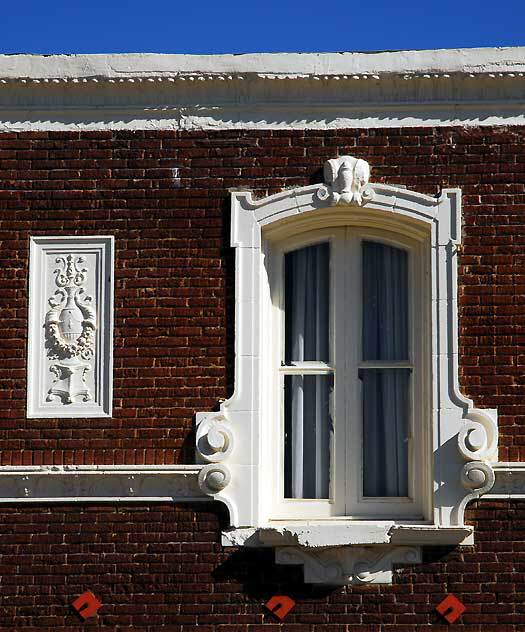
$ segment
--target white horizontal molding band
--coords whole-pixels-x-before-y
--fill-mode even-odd
[[[487,499],[525,499],[525,462],[500,462],[493,465],[495,476],[495,483],[489,493],[485,494],[482,498]]]
[[[127,501],[179,501],[210,500],[209,490],[204,491],[199,485],[199,474],[211,465],[54,465],[32,466],[0,466],[0,503],[25,502],[71,502],[75,501],[92,502],[107,501],[112,502]],[[490,492],[483,495],[481,499],[525,499],[525,462],[494,463],[495,483]],[[420,529],[422,539],[427,530],[423,525]],[[397,528],[399,535],[403,529]]]
[[[87,502],[187,502],[209,500],[209,496],[202,492],[198,483],[198,476],[204,466],[196,465],[137,466],[121,465],[112,466],[102,465],[67,465],[63,466],[0,466],[0,503],[74,502],[78,501]]]
[[[301,130],[397,128],[412,127],[495,126],[501,125],[512,126],[525,125],[525,103],[502,103],[495,107],[487,107],[482,103],[469,106],[454,104],[450,106],[434,105],[427,107],[423,103],[413,109],[393,104],[371,107],[366,105],[341,107],[317,105],[310,107],[299,104],[295,109],[288,105],[282,108],[248,107],[227,107],[203,108],[196,114],[187,108],[169,107],[132,108],[124,109],[101,106],[87,111],[85,107],[53,110],[26,107],[19,109],[0,109],[0,132],[128,130],[171,130],[175,131],[222,130],[253,130],[280,129]]]

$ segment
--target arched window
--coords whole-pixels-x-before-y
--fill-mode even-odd
[[[331,516],[424,518],[423,499],[429,479],[423,472],[424,455],[428,453],[429,412],[418,395],[425,379],[421,337],[429,338],[428,321],[424,316],[427,302],[422,282],[428,263],[423,254],[427,240],[418,241],[396,233],[349,225],[304,232],[265,243],[273,315],[266,327],[272,359],[262,360],[273,365],[274,394],[266,413],[267,419],[280,419],[274,443],[279,448],[272,453],[276,504],[271,517],[327,518]]]
[[[461,196],[459,190],[446,190],[437,198],[382,184],[368,184],[369,166],[365,161],[346,156],[325,163],[325,184],[284,191],[258,201],[247,191],[232,194],[232,244],[236,250],[235,351],[235,392],[215,413],[197,413],[197,455],[206,465],[198,476],[202,490],[229,506],[231,526],[223,535],[226,545],[275,546],[280,563],[304,563],[307,581],[336,583],[348,581],[354,566],[372,565],[374,581],[388,581],[392,561],[419,560],[419,545],[472,543],[472,529],[462,522],[466,503],[489,490],[495,480],[491,464],[497,457],[496,410],[478,410],[458,389],[456,266],[460,236]]]

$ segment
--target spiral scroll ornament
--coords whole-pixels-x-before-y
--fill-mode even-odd
[[[457,510],[457,518],[459,524],[463,524],[464,512],[467,505],[470,501],[478,498],[489,491],[493,486],[495,482],[495,474],[491,465],[486,462],[476,461],[472,461],[464,465],[461,474],[461,481],[463,485],[469,492],[462,500]]]
[[[217,463],[225,460],[231,455],[234,445],[233,433],[225,416],[221,414],[207,415],[199,424],[197,430],[196,445],[199,456],[205,461],[211,463]]]
[[[209,464],[200,471],[198,478],[198,483],[201,490],[206,494],[213,495],[223,490],[231,482],[231,475],[229,470],[224,464]]]
[[[498,436],[498,431],[496,423],[489,415],[480,410],[472,410],[469,413],[458,434],[458,448],[463,457],[467,460],[472,460],[481,461],[493,457],[497,450]]]
[[[351,573],[348,577],[348,583],[361,584],[380,583],[384,578],[386,568],[389,573],[393,563],[408,564],[419,563],[421,556],[420,551],[414,547],[398,547],[392,548],[378,554],[367,554],[365,546],[363,549],[363,554],[357,558]]]

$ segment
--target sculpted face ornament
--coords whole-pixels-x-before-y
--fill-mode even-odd
[[[89,360],[93,357],[96,326],[96,312],[92,304],[93,298],[87,295],[84,286],[87,280],[88,269],[83,266],[86,258],[70,254],[64,257],[57,257],[55,261],[60,267],[54,270],[56,290],[54,294],[48,301],[50,308],[45,317],[46,337],[46,345],[49,358],[58,361],[50,366],[50,370],[54,377],[52,385],[48,392],[46,401],[58,400],[65,404],[71,404],[78,401],[90,401],[92,397],[84,377],[92,368]]]
[[[318,190],[318,199],[330,201],[331,205],[355,205],[362,206],[373,199],[373,190],[366,188],[370,177],[370,165],[364,160],[349,156],[343,156],[336,159],[329,159],[324,166],[324,175],[325,185]]]

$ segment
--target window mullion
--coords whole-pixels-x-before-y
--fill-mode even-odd
[[[345,515],[346,486],[347,482],[346,469],[346,461],[347,453],[346,446],[348,433],[346,407],[348,391],[348,382],[346,374],[346,363],[347,349],[346,334],[344,325],[345,317],[346,278],[345,271],[346,264],[345,243],[345,236],[346,230],[343,228],[338,231],[333,243],[333,255],[331,273],[333,315],[332,313],[331,350],[331,361],[334,367],[335,379],[334,421],[335,423],[332,466],[331,472],[332,480],[331,491],[333,502],[333,514],[338,515]]]
[[[361,357],[361,271],[360,238],[350,227],[345,230],[344,255],[344,268],[345,281],[344,304],[343,310],[344,318],[339,327],[344,331],[345,342],[344,347],[345,351],[344,380],[346,395],[345,413],[346,439],[346,458],[345,479],[346,483],[345,498],[345,514],[351,514],[360,492],[362,476],[361,449],[361,415],[360,384],[358,378],[358,368]]]

